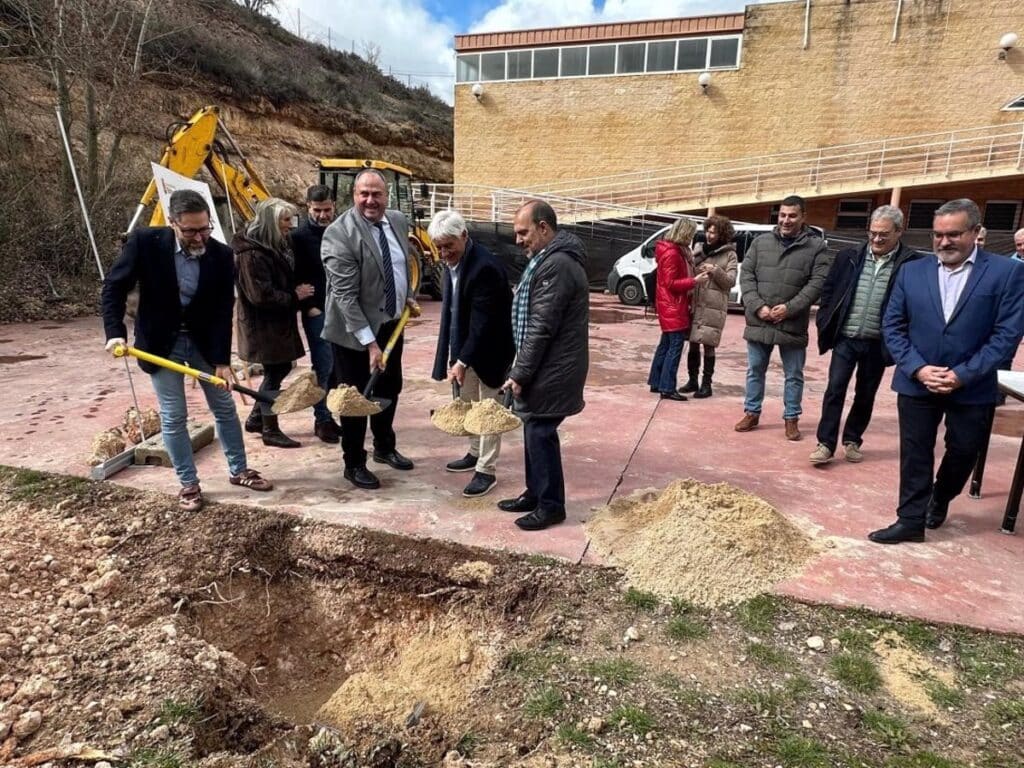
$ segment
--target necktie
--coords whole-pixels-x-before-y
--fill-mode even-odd
[[[386,235],[384,231],[382,222],[378,222],[374,224],[377,229],[378,240],[383,262],[384,272],[385,308],[389,315],[393,317],[396,312],[396,289],[390,250]]]

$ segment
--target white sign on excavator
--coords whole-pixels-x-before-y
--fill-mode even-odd
[[[181,189],[187,189],[195,191],[202,195],[209,207],[213,238],[225,244],[229,244],[226,239],[219,220],[208,183],[186,177],[156,163],[151,163],[152,170],[165,220],[170,221],[169,208],[169,198],[174,191]]]

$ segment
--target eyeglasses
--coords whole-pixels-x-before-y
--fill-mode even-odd
[[[870,240],[885,240],[895,235],[897,231],[887,232],[876,232],[868,231],[867,235]]]
[[[182,236],[189,238],[199,235],[207,235],[211,234],[213,230],[213,226],[208,226],[200,228],[184,228],[176,225]]]

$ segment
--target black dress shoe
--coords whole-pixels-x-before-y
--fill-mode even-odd
[[[315,436],[325,443],[334,444],[339,443],[340,437],[340,431],[337,425],[332,419],[328,421],[320,422],[315,423],[314,432]]]
[[[499,501],[497,505],[499,509],[506,512],[521,513],[533,512],[537,507],[537,500],[525,492],[514,499],[507,499]]]
[[[484,496],[496,486],[496,475],[475,472],[470,482],[463,490],[463,497],[472,498]]]
[[[363,489],[376,489],[380,488],[380,481],[375,475],[364,466],[358,467],[347,467],[344,471],[344,478],[350,481],[355,487]]]
[[[477,463],[477,458],[468,453],[462,458],[454,460],[446,464],[446,471],[453,472],[462,472],[474,470]]]
[[[907,542],[914,542],[919,543],[925,541],[924,528],[898,519],[894,524],[870,533],[868,537],[872,542],[883,544],[897,544]]]
[[[932,530],[940,528],[945,521],[948,513],[949,501],[939,502],[933,496],[929,501],[926,511],[925,527]]]
[[[389,452],[382,454],[375,452],[373,454],[373,459],[375,462],[387,464],[397,470],[412,470],[414,466],[413,462],[399,453],[396,449]]]
[[[661,392],[659,397],[663,400],[683,401],[687,401],[688,399],[686,396],[676,391],[670,392]]]
[[[542,511],[538,509],[528,514],[516,519],[515,523],[520,529],[529,531],[542,530],[565,521],[565,512]]]

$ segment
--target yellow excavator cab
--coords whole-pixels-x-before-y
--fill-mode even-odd
[[[443,267],[438,251],[428,235],[421,211],[414,206],[412,171],[404,167],[384,161],[368,159],[342,158],[322,158],[318,162],[319,183],[329,187],[339,213],[351,207],[353,200],[353,188],[356,175],[363,170],[371,168],[380,172],[385,177],[388,193],[388,208],[400,210],[410,222],[410,245],[420,261],[422,278],[421,290],[437,300],[442,296]]]

